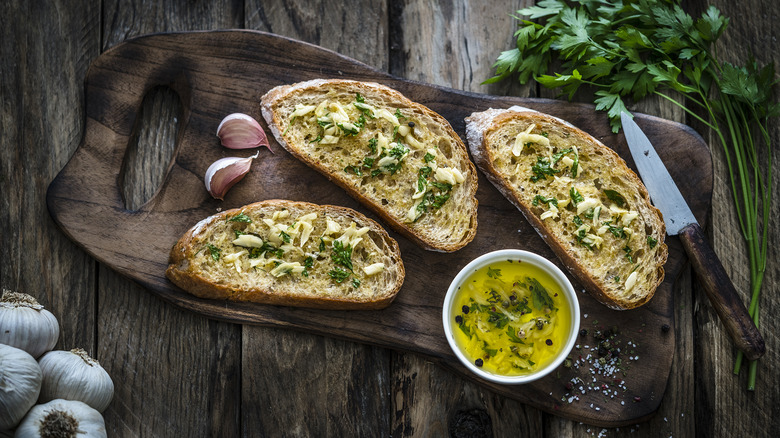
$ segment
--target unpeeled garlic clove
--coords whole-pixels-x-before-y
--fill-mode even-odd
[[[223,146],[232,149],[245,149],[266,146],[270,151],[270,146],[266,135],[260,124],[253,118],[247,114],[239,113],[234,113],[225,117],[217,128],[217,135],[220,139]]]
[[[220,159],[211,164],[205,175],[204,180],[207,191],[216,199],[223,200],[225,195],[231,187],[241,180],[248,172],[251,166],[252,161],[259,156],[259,152],[254,155],[246,158],[230,157]]]

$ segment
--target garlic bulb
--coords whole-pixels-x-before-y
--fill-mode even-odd
[[[259,156],[259,152],[251,157],[245,158],[229,157],[218,160],[209,167],[205,175],[204,180],[207,191],[216,199],[222,200],[229,189],[243,178],[249,170],[253,160]]]
[[[34,404],[38,397],[42,379],[41,371],[36,360],[26,351],[0,343],[0,430],[10,429],[16,426]]]
[[[0,302],[0,343],[13,346],[26,351],[35,358],[52,349],[55,345],[59,337],[60,330],[58,322],[55,316],[36,301],[32,296],[22,293],[9,291],[4,289]]]
[[[45,354],[40,358],[39,363],[43,376],[40,394],[38,401],[42,403],[56,399],[78,400],[83,402],[102,413],[113,399],[114,386],[109,374],[93,359],[82,349],[74,349],[69,351],[51,351]]]
[[[245,149],[266,146],[270,151],[270,146],[268,142],[267,137],[263,129],[257,121],[249,115],[241,113],[236,113],[228,115],[224,118],[218,127],[217,131],[217,135],[220,139],[223,146],[232,149]]]
[[[24,418],[17,428],[14,436],[18,438],[42,437],[75,438],[94,438],[107,437],[104,419],[99,412],[81,401],[57,399],[47,403],[34,406]]]

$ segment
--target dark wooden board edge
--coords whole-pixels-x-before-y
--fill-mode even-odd
[[[150,275],[144,272],[163,272],[165,264],[144,261],[142,272],[137,270],[138,265],[118,263],[109,247],[97,248],[82,244],[81,236],[90,230],[77,230],[64,211],[84,200],[76,196],[70,198],[72,186],[65,187],[67,178],[83,181],[83,175],[70,175],[72,160],[50,185],[47,200],[52,216],[65,233],[94,257],[173,304],[212,318],[234,322],[290,328],[408,351],[427,356],[446,366],[455,357],[450,354],[432,356],[426,346],[447,344],[438,333],[415,333],[410,343],[400,345],[392,339],[378,339],[353,333],[335,333],[330,330],[323,330],[322,325],[312,323],[312,319],[321,319],[331,314],[307,309],[286,309],[248,305],[244,303],[215,303],[194,299],[187,294],[171,286],[163,276]],[[420,96],[417,100],[444,114],[451,113],[466,100],[474,110],[495,106],[519,104],[553,114],[576,123],[577,115],[585,108],[592,113],[592,106],[581,104],[569,104],[562,106],[560,101],[487,96],[463,92],[391,77],[362,64],[316,46],[309,48],[323,53],[328,57],[339,57],[341,61],[333,64],[338,68],[349,66],[353,70],[346,72],[357,77],[366,76],[393,86],[408,95]],[[666,133],[678,131],[687,133],[688,140],[703,142],[689,127],[638,114],[639,124],[646,129],[650,138],[663,138]],[[610,426],[633,423],[653,413],[661,400],[657,396],[657,402],[648,410],[645,403],[641,412],[630,414],[619,422],[596,415],[581,420],[591,424]],[[673,319],[671,289],[675,275],[668,275],[653,301],[663,307],[659,315],[669,321]],[[540,402],[517,393],[516,388],[498,387],[492,389],[498,393],[512,397],[559,415],[567,416],[568,411],[546,401]],[[134,39],[113,48],[96,60],[93,66],[104,56],[118,52],[125,46],[139,45],[146,47],[155,46],[150,38],[179,38],[182,34],[161,34]],[[678,253],[677,264],[668,272],[678,274],[685,259],[678,241],[673,238],[669,240],[671,253]],[[362,316],[389,328],[394,328],[393,320],[380,313],[391,314],[391,310]],[[691,208],[702,221],[710,204],[707,199],[692,203]],[[598,137],[604,138],[612,136],[605,124],[589,131]],[[91,102],[89,98],[91,68],[87,78],[88,124],[99,120],[90,116],[89,106]],[[463,118],[450,119],[456,131],[463,137]],[[129,213],[134,216],[151,214],[155,202],[150,202],[144,210]],[[622,156],[627,157],[624,141],[620,138],[614,147]],[[670,354],[665,369],[664,382],[668,377],[671,359]],[[120,214],[127,214],[116,203],[110,207]],[[85,153],[83,142],[73,158]],[[281,38],[266,34],[244,31],[267,38]],[[130,130],[120,133],[120,138],[130,137]],[[668,350],[674,351],[673,336]],[[306,44],[284,39],[289,44]],[[131,47],[130,53],[137,53],[138,47]],[[404,315],[403,309],[396,309],[398,315]],[[488,184],[481,177],[481,188]],[[348,316],[339,314],[334,320]],[[359,312],[348,315],[352,319]],[[100,123],[99,130],[107,123]]]

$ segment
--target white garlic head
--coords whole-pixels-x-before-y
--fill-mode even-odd
[[[27,412],[35,403],[38,397],[41,386],[42,374],[37,362],[29,353],[16,347],[0,344],[0,430],[12,429],[20,422]]]
[[[57,399],[78,400],[83,402],[100,412],[104,411],[108,406],[113,398],[114,386],[109,374],[102,368],[98,362],[90,357],[85,350],[79,348],[68,351],[57,350],[48,352],[40,358],[39,363],[43,376],[40,394],[38,401],[42,403]]]
[[[13,346],[26,351],[35,358],[52,349],[56,344],[59,337],[60,330],[58,322],[55,316],[38,303],[36,299],[27,294],[9,291],[4,289],[0,301],[0,343]]]
[[[47,403],[34,406],[27,414],[17,428],[14,436],[18,438],[56,437],[69,438],[107,438],[104,419],[98,411],[81,401],[57,399]]]

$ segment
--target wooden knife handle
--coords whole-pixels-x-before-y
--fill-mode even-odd
[[[699,225],[695,223],[689,225],[682,229],[679,235],[711,303],[738,349],[742,351],[749,360],[756,360],[765,353],[765,343],[760,333],[754,324],[744,304],[716,254],[706,240],[703,232]]]

